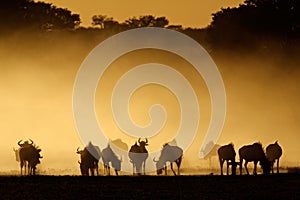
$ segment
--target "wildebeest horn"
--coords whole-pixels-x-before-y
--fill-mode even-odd
[[[153,162],[158,162],[158,160],[155,160],[155,156],[153,159]]]
[[[82,162],[78,161],[79,164],[82,164],[80,163]]]
[[[76,153],[80,154],[78,153],[80,153],[79,148],[78,146]]]
[[[139,144],[141,141],[140,142],[141,138],[139,138],[138,141]]]
[[[20,147],[22,141],[24,141],[22,139],[17,143]]]
[[[28,140],[32,143],[29,144],[32,145],[34,142],[30,139]]]
[[[148,139],[146,137],[145,140],[146,144],[148,144]]]

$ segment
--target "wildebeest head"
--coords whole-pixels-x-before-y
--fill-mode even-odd
[[[17,143],[20,147],[24,147],[28,146],[33,145],[34,142],[30,139],[28,140],[24,140],[26,141],[21,140]]]
[[[78,161],[78,162],[80,166],[80,170],[82,175],[84,176],[88,176],[89,174],[89,167],[83,162]]]
[[[271,168],[271,162],[266,158],[262,160],[261,159],[260,164],[261,165],[263,172],[263,174],[270,174]]]
[[[141,137],[140,139],[139,137],[138,142],[141,147],[144,147],[148,145],[148,140],[149,139],[145,138],[145,141],[141,140]]]
[[[153,158],[153,162],[155,162],[156,166],[157,171],[156,169],[157,175],[161,175],[163,170],[163,168],[162,164],[159,160],[155,160],[155,158]]]

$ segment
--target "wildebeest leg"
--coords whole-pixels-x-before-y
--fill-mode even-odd
[[[109,177],[110,175],[110,167],[109,162],[107,166],[108,172]]]
[[[231,175],[236,175],[236,168],[238,163],[234,161],[232,161],[231,171]]]
[[[279,157],[277,160],[277,175],[279,172]]]
[[[170,167],[174,175],[176,176],[176,174],[173,168],[173,163],[171,161]]]
[[[28,174],[28,175],[32,175],[32,169],[30,163],[28,163],[28,168],[27,166]]]
[[[99,174],[98,163],[95,163],[95,165],[96,175],[99,176]]]
[[[229,169],[228,171],[229,167],[230,164],[228,160],[226,160],[227,167],[226,171],[227,169],[226,174],[227,175],[229,175]]]
[[[91,171],[91,176],[95,176],[95,167],[94,167],[91,169],[92,173]]]
[[[23,170],[22,171],[24,163],[21,159],[20,164],[21,174],[22,176],[22,172]]]
[[[117,177],[118,175],[118,170],[115,169],[115,173]]]
[[[222,159],[220,159],[220,163],[221,175],[223,175],[223,166],[224,160]]]
[[[253,174],[256,175],[257,175],[257,165],[258,161],[254,161],[254,169]]]
[[[29,175],[33,175],[33,167],[32,166],[28,161],[27,165],[28,173]]]
[[[24,175],[29,175],[29,165],[28,161],[25,160],[24,163]]]
[[[247,174],[248,176],[249,174],[249,172],[247,167],[248,161],[245,161],[244,167],[245,167]]]
[[[30,166],[30,175],[35,175],[35,173],[36,167],[34,166]]]
[[[181,157],[175,161],[177,165],[178,171],[178,173],[176,174],[180,175],[180,169],[181,161]]]
[[[133,166],[133,175],[135,175],[136,167],[134,163]]]
[[[240,175],[242,175],[242,169],[243,159],[241,159],[239,165],[240,171]]]
[[[108,174],[107,164],[105,162],[104,165],[104,174]]]
[[[145,176],[145,167],[146,161],[144,161],[143,164],[143,171],[144,169],[143,173]]]
[[[27,163],[27,175],[31,175],[31,167],[29,162],[28,162],[29,161],[25,162],[25,169],[26,171],[26,163]],[[26,173],[26,172],[25,172],[25,173]]]
[[[167,175],[167,167],[166,163],[164,167],[165,175]]]
[[[91,168],[91,176],[95,176],[96,168],[96,163],[94,162]]]
[[[274,165],[275,161],[273,162],[271,162],[271,171],[273,175],[274,173]]]

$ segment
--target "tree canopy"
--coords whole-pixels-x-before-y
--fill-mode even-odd
[[[208,28],[210,36],[210,40],[216,43],[226,45],[232,44],[233,45],[247,46],[256,45],[257,42],[261,44],[271,39],[279,39],[281,44],[282,45],[286,45],[300,39],[300,1],[296,0],[247,0],[237,8],[223,8],[219,11],[213,14],[212,21]]]
[[[168,28],[183,32],[202,43],[208,43],[213,47],[229,47],[233,49],[249,49],[258,47],[267,48],[275,41],[276,45],[282,46],[284,48],[289,45],[297,45],[300,40],[300,0],[246,0],[237,7],[231,8],[222,8],[217,12],[212,14],[212,21],[208,27],[201,29],[184,28],[180,25],[169,25],[169,20],[163,16],[158,17],[151,15],[147,15],[129,18],[121,23],[108,16],[99,14],[92,17],[92,23],[93,27],[77,29],[80,25],[80,16],[65,8],[59,8],[51,4],[42,2],[35,2],[31,0],[2,0],[0,10],[0,19],[1,29],[0,33],[27,29],[37,31],[66,30],[77,30],[82,33],[86,30],[90,34],[93,30],[97,36],[99,30],[108,33],[107,36],[128,29],[144,27],[157,27]]]
[[[62,29],[74,29],[75,27],[80,25],[80,16],[77,14],[73,14],[70,10],[62,8],[58,8],[49,3],[39,2],[35,2],[31,0],[4,0],[1,2],[0,13],[0,22],[2,27],[1,30],[4,31],[9,31],[21,29],[45,30]]]

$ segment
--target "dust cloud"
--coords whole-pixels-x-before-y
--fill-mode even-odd
[[[43,157],[38,168],[42,171],[49,173],[54,170],[70,170],[70,174],[79,174],[77,147],[83,147],[73,121],[72,106],[72,93],[77,71],[81,63],[88,54],[99,42],[103,40],[104,36],[83,37],[78,33],[55,32],[42,35],[29,34],[8,36],[0,38],[1,47],[0,52],[0,91],[1,95],[0,106],[0,129],[1,133],[0,148],[0,171],[19,170],[19,165],[15,160],[13,148],[17,148],[17,142],[21,139],[32,139],[42,150]],[[275,50],[267,55],[263,55],[258,52],[246,54],[233,53],[225,51],[211,54],[223,76],[227,97],[227,115],[223,131],[217,144],[223,145],[233,142],[236,152],[243,145],[259,141],[265,146],[278,140],[284,151],[281,164],[285,166],[300,166],[299,147],[300,96],[299,89],[300,71],[298,67],[300,60]],[[201,77],[196,77],[197,88],[200,101],[201,115],[200,126],[198,134],[190,148],[185,154],[182,165],[186,173],[202,168],[218,168],[216,156],[212,158],[212,164],[207,160],[199,160],[198,153],[209,124],[210,114],[210,108],[209,95]],[[145,62],[166,62],[169,66],[182,67],[177,65],[190,66],[184,60],[168,53],[150,50],[146,52],[134,52],[126,58],[119,58],[112,66],[134,65]],[[168,121],[169,129],[164,134],[149,138],[149,147],[150,151],[159,149],[163,143],[171,140],[175,135],[174,131],[178,126],[178,115],[178,105],[171,95],[167,95],[173,100],[168,106],[168,112],[172,113],[173,120]],[[97,113],[100,121],[105,118],[109,121],[105,124],[112,140],[120,138],[130,146],[136,139],[125,135],[112,125],[113,121],[108,113]],[[143,113],[134,110],[133,115],[139,123],[146,123],[142,118],[139,122],[139,118]],[[186,73],[189,78],[194,77],[195,71],[189,69]],[[102,93],[97,91],[96,101],[101,102]],[[142,93],[134,97],[135,101],[139,101]],[[98,112],[102,104],[98,103],[96,107]],[[150,92],[154,89],[145,89]]]

